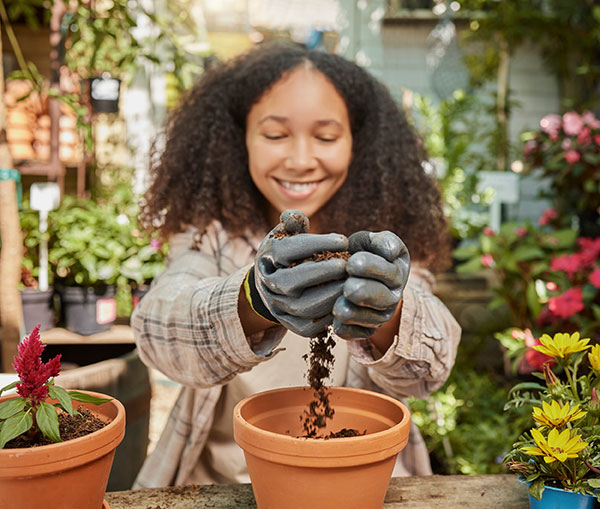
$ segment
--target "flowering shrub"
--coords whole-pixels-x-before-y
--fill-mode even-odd
[[[485,230],[478,245],[455,251],[455,256],[468,260],[456,269],[465,272],[484,270],[492,275],[492,288],[496,296],[491,303],[492,307],[506,304],[514,327],[498,333],[496,337],[506,349],[508,357],[514,359],[513,366],[521,372],[539,370],[547,358],[532,348],[540,343],[538,339],[542,330],[552,333],[560,331],[579,332],[596,340],[600,340],[600,239],[578,238],[573,230],[551,230],[547,225],[555,214],[547,211],[540,219],[540,228],[529,224],[520,227],[513,223],[505,223],[497,234],[490,230]]]
[[[71,415],[79,414],[73,407],[72,400],[100,404],[111,400],[97,398],[75,391],[68,391],[54,384],[53,377],[58,376],[60,369],[60,354],[45,363],[41,361],[41,355],[45,347],[40,340],[39,325],[18,345],[18,353],[15,357],[12,365],[19,377],[18,381],[0,389],[0,395],[5,391],[16,387],[19,397],[13,398],[0,403],[0,448],[4,448],[8,442],[22,434],[29,432],[32,437],[40,433],[54,442],[61,441],[57,408],[44,400],[49,396],[59,401],[56,406]]]
[[[546,486],[554,487],[585,494],[594,495],[594,490],[600,487],[600,404],[597,393],[597,387],[600,382],[600,345],[589,346],[590,338],[580,339],[580,333],[558,333],[551,337],[545,333],[540,339],[540,344],[532,348],[550,358],[563,372],[565,380],[561,380],[554,372],[550,362],[543,363],[543,373],[535,373],[545,381],[545,385],[530,382],[519,384],[512,389],[507,407],[528,405],[532,407],[533,427],[522,435],[504,459],[510,470],[518,473],[529,486],[529,493],[539,501]],[[587,357],[589,368],[580,374],[582,362]],[[596,496],[600,501],[600,491]]]
[[[592,112],[586,111],[581,115],[572,111],[561,115],[547,115],[540,122],[541,130],[524,134],[524,160],[527,164],[527,171],[540,170],[542,176],[550,178],[555,200],[559,206],[561,213],[591,210],[597,210],[600,205],[600,120],[596,118]]]

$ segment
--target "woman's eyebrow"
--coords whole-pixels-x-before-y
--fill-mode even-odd
[[[289,118],[285,117],[274,115],[269,115],[259,120],[258,125],[260,125],[266,122],[267,121],[272,120],[281,123],[286,123],[288,119]]]

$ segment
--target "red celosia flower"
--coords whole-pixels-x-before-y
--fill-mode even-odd
[[[593,239],[592,238],[580,237],[578,240],[578,244],[580,245],[581,249],[580,255],[584,266],[593,266],[600,255],[600,237]]]
[[[575,287],[565,291],[562,295],[555,297],[551,297],[548,302],[548,308],[553,315],[566,319],[570,317],[584,309],[583,298],[583,294],[581,288]]]
[[[595,287],[599,289],[600,289],[600,268],[597,268],[590,274],[589,279],[590,283]]]
[[[35,405],[44,400],[48,394],[48,387],[46,384],[51,377],[59,376],[60,368],[60,354],[44,364],[41,359],[41,355],[45,347],[40,340],[39,325],[34,328],[29,336],[25,338],[18,346],[18,352],[14,359],[12,366],[18,375],[20,380],[17,384],[17,391],[19,395],[30,400]]]
[[[550,267],[552,271],[562,271],[566,273],[570,277],[577,273],[582,267],[582,259],[579,253],[575,253],[570,255],[563,255],[552,259]]]

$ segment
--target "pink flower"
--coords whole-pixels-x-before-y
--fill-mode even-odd
[[[545,284],[547,290],[550,291],[555,291],[558,289],[558,285],[555,282],[549,281]]]
[[[600,268],[597,268],[590,274],[589,279],[590,282],[595,288],[600,289]]]
[[[482,266],[487,267],[492,267],[494,264],[494,260],[492,255],[490,254],[483,254],[481,257],[480,261]]]
[[[542,214],[542,215],[538,221],[538,224],[542,226],[549,224],[552,220],[557,218],[557,212],[555,209],[549,208],[551,209],[546,209]]]
[[[50,378],[58,375],[60,371],[60,354],[44,364],[41,360],[41,355],[45,347],[41,342],[39,332],[39,325],[32,330],[31,334],[22,341],[18,346],[18,352],[14,359],[12,366],[19,376],[19,383],[17,383],[17,391],[20,396],[30,399],[33,404],[37,405],[47,397],[48,393],[48,387],[46,384]]]
[[[529,328],[526,328],[522,333],[522,338],[528,350],[520,364],[518,369],[520,373],[530,373],[534,371],[542,371],[543,365],[547,361],[553,362],[553,358],[532,348],[541,344],[540,339],[535,338]]]
[[[570,149],[572,145],[572,140],[569,138],[564,138],[561,144],[561,148],[566,151]]]
[[[561,126],[562,121],[560,116],[555,114],[550,114],[541,119],[540,124],[543,131],[549,135],[551,139],[555,140],[557,139],[559,130]]]
[[[156,251],[160,250],[162,246],[162,242],[160,240],[154,239],[150,241],[149,246],[152,250]]]
[[[594,143],[598,146],[600,146],[600,134],[595,134],[593,138],[594,138]]]
[[[573,164],[579,161],[581,157],[579,153],[575,150],[571,150],[564,153],[565,160],[570,164]]]
[[[563,123],[563,130],[567,135],[572,136],[577,136],[582,128],[583,126],[583,121],[581,117],[578,113],[574,112],[568,112],[563,115],[562,119]]]
[[[584,146],[591,144],[591,131],[589,127],[585,127],[584,126],[577,137],[577,141],[579,145]]]
[[[521,227],[517,227],[515,230],[515,234],[519,237],[523,237],[527,235],[528,232],[526,228]]]
[[[483,232],[485,235],[490,237],[494,235],[495,233],[493,229],[489,227],[485,227],[483,230]]]
[[[523,149],[523,153],[526,157],[527,156],[536,151],[538,147],[538,144],[536,140],[529,140],[524,144]]]
[[[600,237],[594,239],[590,238],[582,237],[578,239],[578,243],[581,248],[580,254],[583,266],[593,266],[600,255]]]
[[[588,110],[587,110],[583,112],[582,117],[583,122],[588,126],[593,129],[598,128],[600,127],[600,120],[599,120],[595,117],[594,113]]]
[[[558,257],[552,258],[550,266],[551,270],[556,271],[562,271],[566,273],[570,277],[571,277],[582,269],[582,259],[579,253],[575,253],[570,255],[566,254]]]
[[[552,314],[561,318],[565,319],[570,317],[584,309],[582,288],[576,287],[569,289],[561,295],[556,297],[551,297],[548,302],[548,308]]]

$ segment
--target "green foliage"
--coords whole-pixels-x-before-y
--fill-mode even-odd
[[[477,371],[471,364],[455,367],[449,379],[443,387],[424,400],[411,398],[409,402],[412,417],[422,433],[435,463],[440,464],[440,471],[435,473],[480,475],[506,472],[500,461],[524,428],[525,419],[529,417],[519,410],[511,413],[502,412],[509,391],[496,382],[490,373]]]
[[[476,170],[492,166],[493,162],[478,144],[487,137],[490,127],[486,123],[483,104],[476,96],[467,94],[461,90],[456,90],[451,97],[435,105],[428,97],[416,95],[415,103],[418,112],[417,121],[417,128],[423,138],[427,154],[436,166],[443,168],[443,172],[438,172],[438,179],[442,193],[446,214],[449,219],[453,236],[458,239],[473,238],[488,222],[488,212],[482,208],[491,196],[481,194],[476,191],[477,181]]]
[[[461,8],[472,18],[468,29],[461,34],[466,42],[475,40],[480,44],[470,46],[482,49],[467,56],[466,61],[475,84],[481,84],[496,77],[499,63],[499,40],[506,43],[511,54],[526,42],[534,43],[540,48],[546,62],[559,78],[561,98],[566,108],[594,107],[597,103],[596,85],[600,75],[600,6],[588,0],[522,0],[518,2],[491,0],[460,0]]]

